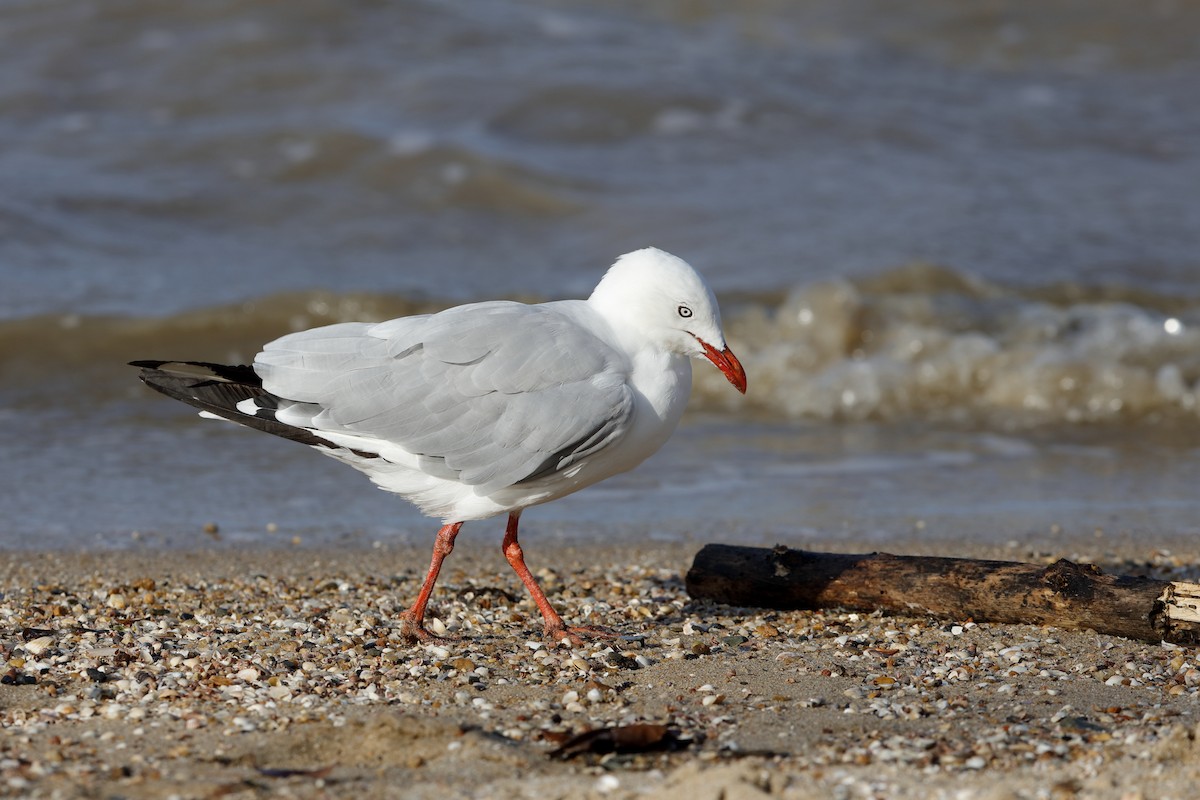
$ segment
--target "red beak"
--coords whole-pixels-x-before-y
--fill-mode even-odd
[[[706,342],[697,338],[703,348],[706,356],[725,376],[730,383],[742,393],[745,394],[747,387],[747,379],[745,371],[737,357],[727,348],[722,351],[717,350]]]

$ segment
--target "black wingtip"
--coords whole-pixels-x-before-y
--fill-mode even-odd
[[[230,421],[308,445],[325,448],[335,448],[334,444],[317,436],[313,431],[279,422],[274,417],[273,409],[279,407],[280,399],[263,388],[261,378],[249,365],[225,365],[206,362],[182,361],[138,360],[127,363],[143,370],[139,377],[149,387],[167,396]],[[247,413],[238,409],[239,403],[249,399],[254,399],[259,413]],[[377,454],[355,450],[359,456],[374,458]]]
[[[158,374],[183,379],[219,381],[261,387],[261,378],[250,365],[229,365],[198,361],[160,360],[135,360],[128,364],[143,369],[142,379]]]

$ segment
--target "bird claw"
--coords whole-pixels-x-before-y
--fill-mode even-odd
[[[546,627],[545,634],[557,643],[565,642],[571,646],[582,646],[590,640],[616,638],[617,634],[605,628],[592,626],[563,626]]]
[[[407,611],[399,615],[400,621],[400,634],[402,638],[411,643],[432,644],[447,643],[455,640],[451,637],[440,636],[432,633],[424,626],[423,622],[416,621]]]

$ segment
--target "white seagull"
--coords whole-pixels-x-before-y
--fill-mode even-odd
[[[691,358],[707,358],[742,394],[747,390],[744,368],[725,343],[716,299],[700,275],[683,260],[653,247],[620,256],[587,299],[530,304],[503,301],[472,303],[429,315],[410,316],[379,323],[340,323],[286,335],[264,346],[251,366],[227,366],[201,362],[135,361],[149,387],[201,409],[202,416],[220,418],[305,443],[362,471],[381,488],[401,495],[429,516],[442,519],[430,567],[416,600],[402,616],[401,633],[410,640],[436,639],[424,626],[426,608],[441,566],[464,522],[508,513],[502,551],[540,609],[547,637],[578,643],[582,637],[607,635],[602,629],[566,626],[528,570],[516,535],[522,510],[558,498],[636,466],[664,445],[680,419],[691,390]]]

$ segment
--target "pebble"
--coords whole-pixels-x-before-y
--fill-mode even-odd
[[[607,794],[616,791],[620,786],[620,778],[610,774],[604,775],[597,779],[594,789],[603,794]]]
[[[556,577],[559,611],[573,621],[620,627],[620,646],[552,647],[542,640],[519,638],[537,619],[513,620],[528,604],[500,599],[490,589],[506,578],[447,576],[430,629],[458,636],[452,643],[410,646],[399,639],[398,603],[418,577],[397,581],[343,574],[332,568],[318,580],[263,576],[152,582],[98,576],[69,585],[16,580],[0,588],[0,619],[13,635],[6,651],[5,680],[19,691],[54,697],[33,713],[15,702],[0,709],[0,725],[8,736],[33,736],[72,720],[115,719],[154,737],[159,725],[180,721],[187,732],[207,728],[232,737],[314,719],[338,719],[348,705],[430,706],[431,700],[490,729],[534,743],[540,731],[577,732],[586,727],[665,721],[710,737],[696,747],[715,759],[738,742],[748,714],[780,709],[799,715],[853,714],[855,737],[831,737],[809,751],[789,755],[790,763],[813,770],[874,763],[911,764],[928,771],[982,770],[1043,760],[1067,762],[1110,759],[1114,747],[1147,747],[1181,723],[1196,724],[1189,710],[1200,700],[1200,658],[1196,651],[1093,636],[1084,655],[1061,644],[1062,633],[1031,626],[1006,626],[820,612],[771,613],[695,606],[686,595],[680,573],[660,567],[594,567],[583,577]],[[679,681],[679,699],[663,718],[646,719],[632,712],[633,698],[644,686],[660,685],[665,677]],[[753,658],[779,677],[778,690],[748,696],[726,664],[754,664]],[[1075,688],[1146,699],[1140,706],[1105,709],[1063,706]],[[600,795],[628,791],[618,774],[599,776],[594,788]],[[995,717],[994,727],[959,724],[974,714]],[[0,762],[0,781],[26,777]],[[806,689],[789,690],[788,681],[808,681]],[[1161,569],[1189,569],[1174,560]]]

